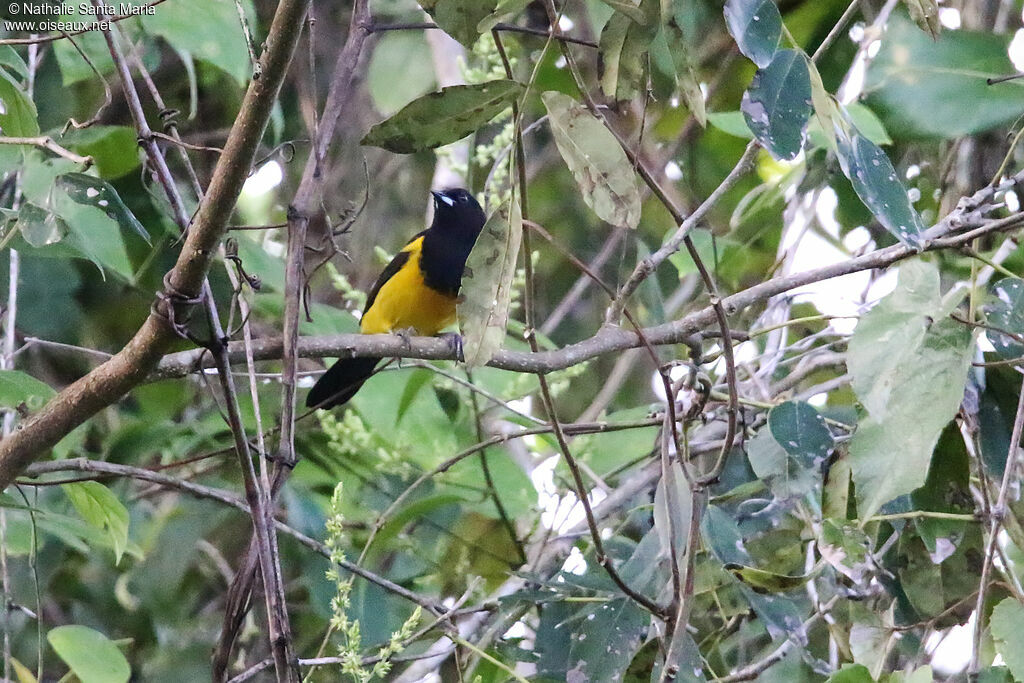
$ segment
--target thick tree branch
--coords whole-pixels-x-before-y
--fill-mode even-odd
[[[189,231],[176,264],[167,277],[168,291],[187,298],[197,297],[249,170],[292,56],[309,0],[282,0],[278,7],[266,41],[267,46],[260,59],[261,77],[251,82],[214,173],[212,182]],[[77,426],[116,401],[144,380],[155,367],[175,334],[164,315],[151,314],[128,344],[111,359],[61,392],[10,436],[0,441],[0,489],[6,488],[26,466]]]
[[[393,335],[341,334],[337,335],[301,337],[297,347],[297,356],[311,358],[363,356],[414,358],[429,360],[454,360],[454,354],[446,339],[415,337],[406,339]],[[558,371],[598,356],[643,346],[643,340],[632,330],[606,325],[591,337],[558,350],[533,352],[502,350],[487,364],[492,367],[517,372],[529,373]],[[782,293],[813,283],[861,271],[883,268],[918,254],[913,250],[899,244],[828,266],[769,280],[722,299],[722,305],[730,315]],[[643,329],[644,337],[653,345],[685,343],[717,336],[715,310],[709,305],[678,320]],[[203,350],[192,350],[166,355],[146,380],[154,381],[181,377],[211,367],[210,358]],[[933,239],[926,245],[925,251],[959,248],[979,236],[1019,229],[1024,222],[1024,212],[1002,219],[987,222],[969,232]],[[284,348],[281,339],[254,339],[253,352],[255,360],[280,360]],[[244,345],[235,341],[227,346],[232,363],[245,362]],[[947,218],[928,233],[948,231],[951,218]],[[952,222],[962,225],[959,217]],[[967,224],[975,225],[976,218]]]

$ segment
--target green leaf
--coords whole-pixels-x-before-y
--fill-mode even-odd
[[[6,70],[0,68],[0,135],[11,137],[26,137],[37,136],[40,132],[35,105],[18,83]]]
[[[864,137],[877,145],[888,145],[894,143],[886,131],[881,121],[871,109],[861,103],[853,103],[845,107],[847,115]],[[708,113],[708,122],[720,131],[739,138],[750,139],[754,137],[741,111]],[[813,118],[807,126],[807,137],[810,144],[820,148],[827,148],[829,144],[819,119]]]
[[[157,7],[155,14],[141,16],[144,29],[148,32],[163,38],[176,49],[222,69],[243,86],[249,81],[253,69],[236,5],[234,0],[176,0]],[[246,13],[251,27],[255,27],[255,15],[249,2],[244,2]]]
[[[67,173],[57,177],[56,182],[58,187],[64,190],[69,198],[80,204],[94,207],[100,210],[123,229],[130,230],[150,243],[150,235],[124,203],[111,185],[105,181],[83,173]]]
[[[471,48],[476,41],[480,33],[478,28],[479,24],[494,13],[499,4],[497,0],[418,0],[419,5],[425,10],[444,31],[467,48]]]
[[[724,12],[729,31],[734,38],[741,52],[759,67],[765,67],[772,61],[778,47],[782,31],[782,18],[777,8],[772,0],[728,0],[725,5]]]
[[[1016,680],[1024,679],[1024,606],[1013,597],[1008,597],[996,605],[992,612],[990,619],[990,628],[997,652],[1002,656],[1005,663]]]
[[[103,634],[86,626],[76,625],[68,625],[55,628],[48,632],[47,639],[53,649],[82,683],[126,683],[132,674],[127,660],[114,643]]]
[[[100,531],[106,531],[111,540],[117,564],[119,562],[128,542],[129,513],[125,507],[109,489],[98,482],[85,481],[61,485],[63,490],[83,520]]]
[[[602,90],[610,98],[619,101],[632,99],[645,89],[649,49],[659,29],[660,6],[658,0],[642,0],[635,12],[630,15],[617,11],[603,27],[599,41],[599,73]]]
[[[429,46],[422,32],[412,31],[395,31],[384,33],[378,38],[371,57],[366,76],[367,86],[377,110],[385,115],[391,115],[409,102],[433,90],[436,86],[436,79]],[[402,73],[402,78],[395,78],[396,73]]]
[[[457,312],[463,340],[464,359],[467,366],[478,367],[486,364],[500,348],[505,337],[511,299],[512,282],[515,276],[515,268],[522,237],[522,221],[518,201],[502,204],[487,220],[467,260],[462,282]]]
[[[947,317],[949,305],[940,298],[938,270],[933,265],[914,260],[900,267],[897,288],[861,318],[850,341],[847,362],[854,390],[869,416],[859,424],[850,444],[851,464],[862,524],[889,500],[911,492],[925,483],[934,448],[944,427],[955,416],[963,396],[971,355],[972,331]]]
[[[768,426],[776,442],[791,455],[802,457],[808,466],[819,465],[828,456],[834,445],[834,439],[823,418],[813,406],[803,401],[788,401],[774,407],[768,414]]]
[[[861,664],[856,664],[846,663],[839,670],[831,674],[825,683],[876,683],[867,667]]]
[[[541,96],[549,114],[551,127],[559,152],[572,172],[586,202],[602,220],[614,225],[634,228],[638,225],[641,214],[641,203],[635,173],[625,154],[613,136],[601,122],[570,96],[550,90]]]
[[[938,12],[937,0],[903,0],[911,17],[920,28],[931,36],[933,40],[937,39],[941,31],[941,25]]]
[[[19,78],[24,79],[28,77],[28,67],[12,45],[0,45],[0,65],[14,72]]]
[[[23,403],[31,410],[38,409],[48,400],[55,395],[55,391],[45,383],[23,372],[14,370],[0,370],[0,407],[9,408],[14,408]]]
[[[521,84],[508,80],[495,80],[480,84],[451,86],[424,96],[408,104],[392,117],[374,126],[362,140],[360,144],[381,147],[395,153],[405,154],[431,149],[457,141],[474,132],[509,107],[524,90]]]
[[[992,303],[985,307],[987,322],[993,327],[1018,335],[1024,335],[1024,280],[1007,277],[990,286],[990,292],[994,299]],[[994,330],[987,330],[986,334],[998,354],[1006,359],[1015,359],[1024,356],[1024,343],[1007,334],[1003,334]]]
[[[423,369],[416,369],[412,373],[403,391],[399,401],[397,415],[397,419],[399,422],[412,403],[416,396],[432,377],[433,372]]]
[[[79,154],[92,157],[97,171],[102,178],[111,179],[122,177],[139,166],[140,162],[137,134],[133,128],[125,126],[105,126],[98,125],[85,128],[71,130],[60,139],[61,144]]]
[[[748,126],[757,138],[776,159],[790,160],[796,157],[802,147],[806,128],[812,111],[811,86],[807,59],[799,50],[780,50],[768,65],[758,70],[750,86],[744,94],[741,107]]]
[[[1020,79],[990,86],[986,79],[1016,72],[1007,52],[1011,36],[961,30],[944,32],[935,42],[906,19],[896,15],[890,20],[878,55],[869,63],[865,85],[869,105],[881,116],[887,130],[898,138],[929,138],[952,139],[985,131],[1012,121],[1024,110],[1024,84]]]
[[[837,130],[838,156],[844,173],[850,181],[861,200],[883,226],[902,243],[916,249],[921,245],[921,236],[926,228],[910,200],[906,189],[884,151],[853,128],[852,132]]]

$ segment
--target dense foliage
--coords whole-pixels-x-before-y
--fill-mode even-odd
[[[1024,60],[1021,0],[379,0],[338,3],[301,0],[163,0],[71,36],[6,30],[0,40],[0,404],[4,411],[0,459],[4,675],[18,681],[352,680],[537,681],[1024,681],[1024,502],[1020,501],[1024,292],[1019,184],[1024,181],[1024,80],[1011,79]],[[491,216],[470,258],[459,309],[463,362],[446,340],[355,335],[366,292],[389,257],[423,226],[431,187],[468,186]],[[339,411],[296,410],[326,359],[350,354],[396,357]],[[87,2],[64,20],[96,21]]]

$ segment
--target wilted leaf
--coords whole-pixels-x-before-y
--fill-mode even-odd
[[[848,129],[844,127],[837,129],[839,160],[845,175],[849,178],[858,196],[879,222],[902,243],[915,249],[920,247],[922,234],[926,229],[919,215],[912,205],[906,188],[897,175],[894,167],[883,150],[858,132],[854,126]]]
[[[116,222],[123,229],[131,230],[150,244],[150,237],[147,231],[123,202],[118,194],[110,184],[100,179],[81,173],[66,173],[56,178],[57,186],[64,190],[69,198],[78,203],[97,208],[102,211],[107,217]]]
[[[50,630],[47,634],[47,639],[53,649],[82,683],[123,683],[128,681],[131,675],[131,669],[126,659],[114,643],[103,634],[86,626],[76,625],[65,625]]]
[[[772,61],[778,47],[782,31],[782,18],[773,0],[728,0],[725,5],[724,12],[729,30],[736,41],[740,51],[759,67],[765,67]]]
[[[10,137],[27,137],[36,136],[40,132],[35,105],[13,77],[4,69],[0,67],[0,135]]]
[[[106,531],[111,540],[117,563],[119,563],[128,542],[129,515],[127,509],[109,489],[98,482],[84,481],[61,485],[63,490],[83,520],[98,530]]]
[[[920,28],[930,34],[933,39],[937,39],[941,31],[941,25],[938,12],[937,0],[904,0],[911,17]]]
[[[55,391],[45,383],[23,372],[14,370],[0,370],[0,406],[7,408],[14,408],[23,403],[31,410],[41,407],[48,399],[55,395]]]
[[[467,260],[460,295],[461,300],[457,307],[466,365],[470,367],[484,366],[501,347],[506,334],[512,285],[522,234],[522,221],[518,201],[501,205],[487,220]]]
[[[476,41],[480,34],[478,27],[480,23],[494,13],[498,5],[498,0],[418,0],[419,4],[434,20],[443,30],[466,47],[471,48]]]
[[[775,158],[786,160],[793,159],[801,150],[807,125],[812,110],[811,89],[807,57],[795,50],[780,50],[767,66],[758,70],[750,86],[742,97],[741,109],[748,125],[758,139]]]
[[[692,493],[678,462],[671,464],[674,489],[674,502],[677,507],[677,516],[670,522],[671,508],[669,504],[666,477],[659,479],[655,492],[653,513],[654,527],[657,532],[662,551],[666,557],[671,557],[671,549],[673,541],[676,551],[677,559],[681,561],[685,551],[692,513]],[[673,527],[675,532],[674,539],[670,533]]]
[[[1015,335],[1024,336],[1024,280],[1017,278],[1003,278],[991,286],[991,293],[994,298],[992,303],[985,308],[987,320],[991,326]],[[1024,342],[1008,334],[1004,334],[990,329],[985,332],[996,352],[1005,359],[1015,359],[1024,356]]]
[[[869,63],[864,90],[869,104],[882,118],[888,131],[899,138],[929,138],[952,139],[981,132],[1015,120],[1024,108],[1024,83],[1019,79],[990,86],[986,79],[1017,72],[1008,55],[1008,46],[1013,34],[1002,35],[961,30],[944,32],[934,41],[906,19],[897,14],[890,19],[878,55]]]
[[[940,296],[938,272],[934,266],[920,261],[911,261],[900,267],[898,284],[895,290],[861,318],[849,343],[848,362],[853,388],[868,414],[858,427],[850,444],[851,465],[857,494],[859,518],[864,522],[889,500],[913,491],[925,483],[933,450],[944,427],[955,415],[962,399],[971,355],[972,335],[967,327],[948,318],[947,308]]]
[[[676,86],[686,105],[703,128],[707,123],[707,115],[704,96],[696,73],[695,60],[681,26],[679,18],[674,13],[667,16],[665,24],[665,36],[675,69],[675,76]]]
[[[644,90],[647,61],[651,42],[657,34],[660,9],[659,0],[643,0],[633,13],[616,12],[603,27],[599,42],[599,67],[601,87],[607,96],[619,101],[629,100]]]
[[[510,106],[523,91],[523,85],[509,80],[496,80],[480,84],[451,86],[424,96],[408,104],[392,117],[374,126],[362,140],[360,144],[381,147],[395,153],[406,154],[431,149],[457,141],[474,132]]]
[[[1024,677],[1024,606],[1013,597],[1008,597],[996,605],[992,612],[990,619],[990,629],[995,642],[996,650],[1002,657],[1015,679],[1020,680]]]
[[[551,128],[561,155],[572,172],[586,202],[602,220],[617,226],[637,227],[641,213],[641,203],[634,170],[624,152],[604,125],[571,97],[554,91],[543,93],[542,98],[549,113]]]

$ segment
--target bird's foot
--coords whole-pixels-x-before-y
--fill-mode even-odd
[[[462,337],[459,333],[451,332],[439,334],[441,338],[445,339],[449,346],[454,352],[456,356],[456,360],[460,362],[465,362],[463,343]]]

